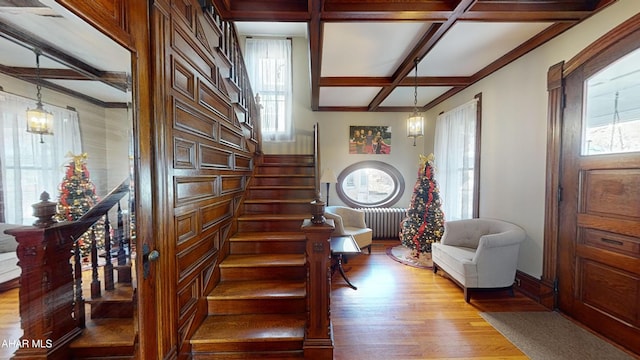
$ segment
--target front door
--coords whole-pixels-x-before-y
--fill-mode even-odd
[[[598,332],[635,352],[640,353],[640,250],[640,48],[639,36],[630,36],[586,62],[566,77],[565,89],[566,103],[563,120],[560,185],[561,193],[558,244],[558,307],[564,312]]]

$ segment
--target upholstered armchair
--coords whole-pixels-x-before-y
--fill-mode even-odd
[[[330,236],[337,236],[352,235],[355,241],[361,249],[366,247],[369,254],[371,253],[372,235],[372,229],[368,228],[365,222],[364,213],[360,210],[342,206],[327,206],[325,209],[325,218],[334,220],[335,229]]]
[[[439,269],[443,271],[463,289],[466,303],[470,301],[470,289],[492,289],[509,288],[513,295],[513,287],[517,266],[520,243],[526,238],[526,232],[516,224],[494,219],[480,219],[470,219],[445,222],[445,232],[440,242],[432,244],[432,257],[434,274]]]

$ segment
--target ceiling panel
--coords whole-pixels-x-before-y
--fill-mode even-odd
[[[353,106],[366,107],[377,93],[380,91],[380,87],[320,87],[320,106]]]
[[[307,24],[299,22],[250,22],[244,21],[235,23],[238,34],[245,36],[279,36],[302,37],[307,38]]]
[[[548,27],[552,23],[523,23],[473,22],[458,22],[452,28],[418,64],[418,76],[470,76],[504,55]]]
[[[391,76],[399,65],[429,26],[431,23],[419,22],[404,23],[400,22],[364,22],[360,23],[325,23],[324,30],[321,77],[344,76]]]
[[[381,107],[402,107],[413,106],[414,98],[414,87],[400,86],[402,87],[396,87],[392,93],[381,103]],[[418,107],[424,106],[451,89],[453,87],[447,86],[429,87],[419,86],[417,89],[417,103]]]

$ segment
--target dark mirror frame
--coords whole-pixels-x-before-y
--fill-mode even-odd
[[[339,198],[347,205],[354,208],[363,207],[389,207],[397,203],[404,193],[405,185],[404,179],[401,173],[396,168],[389,164],[381,161],[368,160],[355,163],[346,168],[339,174],[336,189]],[[362,203],[348,197],[342,190],[342,183],[353,171],[370,168],[382,171],[389,175],[392,179],[394,183],[394,190],[392,195],[379,202],[373,203]]]

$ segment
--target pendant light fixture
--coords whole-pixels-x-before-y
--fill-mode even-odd
[[[416,138],[424,135],[424,118],[418,110],[417,103],[417,71],[419,59],[417,58],[414,60],[415,64],[414,89],[414,110],[412,114],[407,118],[407,136],[413,139],[413,146],[416,146]]]
[[[41,135],[40,136],[40,143],[44,143],[43,139],[43,135],[53,135],[53,122],[54,118],[52,113],[44,110],[41,98],[41,79],[39,58],[41,53],[39,49],[33,49],[36,56],[36,77],[37,99],[36,108],[28,109],[26,114],[27,118],[27,132]]]

